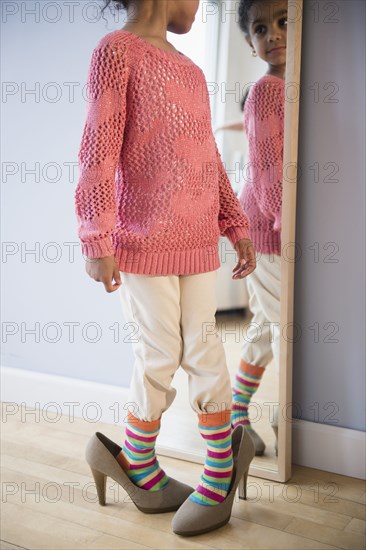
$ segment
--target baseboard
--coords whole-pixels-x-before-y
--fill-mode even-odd
[[[360,479],[366,479],[366,455],[365,450],[366,436],[365,432],[350,429],[336,426],[294,419],[292,427],[292,463]]]
[[[128,402],[128,388],[79,379],[8,367],[1,367],[1,401],[20,405],[44,411],[43,415],[59,413],[63,415],[72,415],[79,418],[83,418],[89,423],[122,423],[127,411],[125,407]],[[5,414],[11,414],[11,406],[3,407],[3,414],[5,409]],[[32,418],[30,412],[28,417]]]
[[[1,400],[3,404],[3,421],[6,421],[6,414],[13,414],[16,408],[13,404],[22,405],[30,409],[37,408],[54,414],[56,410],[65,415],[69,415],[72,409],[75,417],[83,418],[89,422],[99,423],[122,424],[128,408],[128,388],[117,386],[14,368],[1,367]],[[294,419],[292,437],[292,463],[365,480],[365,432]],[[200,463],[204,460],[202,455],[191,451],[184,452],[173,450],[169,444],[168,434],[163,433],[156,451],[161,454]]]

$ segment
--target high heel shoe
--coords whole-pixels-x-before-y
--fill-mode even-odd
[[[266,446],[263,440],[256,431],[252,428],[253,429],[247,430],[251,438],[252,438],[255,449],[255,456],[263,456],[264,452]]]
[[[255,449],[255,456],[261,456],[265,453],[264,452],[266,446],[263,440],[256,431],[252,428],[247,430],[253,442]],[[232,430],[234,428],[233,424],[232,426]]]
[[[96,485],[99,503],[101,505],[106,505],[106,485],[107,475],[115,481],[126,491],[137,508],[144,513],[160,513],[174,511],[178,509],[181,505],[194,490],[193,488],[170,477],[168,484],[162,489],[155,491],[144,490],[133,483],[116,459],[122,448],[100,432],[96,432],[91,438],[88,443],[85,452],[85,457],[90,467]]]
[[[207,505],[199,504],[188,498],[182,505],[173,517],[172,524],[173,532],[179,535],[190,536],[202,534],[218,528],[229,522],[236,490],[241,479],[245,474],[245,483],[248,476],[249,465],[255,455],[255,450],[253,442],[243,425],[238,425],[232,433],[233,469],[232,479],[230,485],[228,493],[224,501],[215,505]]]
[[[271,423],[272,428],[275,434],[276,441],[275,442],[275,452],[277,457],[278,455],[278,411],[277,407],[274,411],[274,417]]]

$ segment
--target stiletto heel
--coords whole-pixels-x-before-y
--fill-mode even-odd
[[[239,485],[239,498],[242,499],[247,499],[247,480],[248,476],[249,468],[245,471],[241,482]]]
[[[107,476],[101,472],[95,469],[91,468],[91,470],[95,483],[97,491],[99,503],[100,505],[105,506],[106,504],[106,486]]]

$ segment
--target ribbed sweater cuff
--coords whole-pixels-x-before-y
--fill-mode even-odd
[[[252,241],[257,252],[267,254],[274,254],[281,255],[281,231],[262,231],[252,230]]]
[[[114,255],[115,251],[111,241],[111,237],[106,237],[97,241],[91,242],[85,243],[87,242],[81,242],[82,252],[83,256],[85,256],[91,259],[96,259]]]
[[[230,241],[234,248],[237,242],[242,239],[251,239],[251,237],[248,229],[244,227],[231,227],[226,230],[224,234]]]

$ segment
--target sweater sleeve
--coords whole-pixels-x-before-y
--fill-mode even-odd
[[[248,218],[245,216],[239,201],[234,192],[230,181],[224,167],[219,150],[215,141],[216,156],[218,165],[219,177],[219,199],[220,203],[219,216],[219,222],[220,234],[227,237],[233,246],[235,246],[236,242],[242,239],[250,239],[250,231],[249,233],[250,224]]]
[[[246,172],[259,209],[264,216],[273,222],[273,229],[277,231],[281,230],[282,192],[284,120],[284,86],[267,82],[253,87],[253,93],[246,103],[245,110],[245,125],[249,141],[249,162]]]
[[[92,258],[100,258],[115,254],[112,237],[116,221],[115,173],[122,145],[126,114],[126,94],[128,75],[125,52],[119,47],[101,41],[93,51],[89,68],[87,85],[88,99],[86,118],[79,149],[78,158],[80,176],[75,192],[75,209],[78,225],[78,234],[81,244],[83,255]]]

